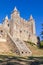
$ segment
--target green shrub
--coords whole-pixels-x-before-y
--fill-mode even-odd
[[[40,43],[40,47],[43,48],[43,39]]]

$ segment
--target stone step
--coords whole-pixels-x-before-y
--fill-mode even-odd
[[[4,29],[8,36],[8,39],[12,40],[10,41],[15,45],[14,49],[15,47],[19,50],[16,51],[19,51],[20,55],[23,56],[27,56],[32,55],[32,52],[30,50],[23,41],[14,37],[14,39],[9,32],[5,29]]]
[[[7,32],[8,35],[13,42],[16,46],[18,49],[20,53],[20,55],[24,56],[28,56],[32,54],[32,53],[29,48],[28,48],[24,42],[16,38],[14,38],[10,35],[11,34]]]

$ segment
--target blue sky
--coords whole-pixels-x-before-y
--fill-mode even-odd
[[[5,17],[7,14],[10,19],[10,14],[11,14],[15,6],[16,6],[19,11],[21,15],[21,17],[26,18],[24,19],[29,20],[30,15],[32,14],[33,18],[35,19],[36,27],[36,35],[39,36],[40,36],[41,28],[41,23],[43,23],[43,0],[0,0],[0,23],[2,23],[4,18],[5,18]]]

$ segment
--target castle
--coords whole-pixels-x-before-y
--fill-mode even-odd
[[[11,13],[11,17],[12,18],[8,19],[8,16],[6,16],[2,24],[0,24],[0,41],[6,42],[9,38],[8,39],[8,34],[9,32],[9,36],[13,39],[11,40],[15,39],[13,40],[18,39],[22,41],[29,41],[34,43],[37,44],[37,38],[35,28],[36,30],[35,26],[35,22],[31,14],[29,21],[28,19],[26,22],[26,20],[20,17],[20,14],[16,7],[15,7],[12,14]],[[21,44],[22,44],[22,43],[21,42]],[[17,45],[18,45],[18,44],[17,43]],[[24,46],[25,46],[25,45],[24,44]],[[23,53],[23,52],[22,51],[22,53]]]

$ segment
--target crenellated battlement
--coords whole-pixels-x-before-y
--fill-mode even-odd
[[[26,20],[21,17],[19,12],[16,7],[15,7],[12,14],[11,13],[11,18],[9,19],[7,15],[4,20],[2,25],[1,24],[0,26],[2,26],[2,29],[4,28],[10,33],[13,38],[16,37],[14,38],[18,38],[25,41],[29,41],[28,40],[35,43],[36,44],[37,44],[37,40],[36,33],[35,28],[36,30],[35,26],[35,22],[33,17],[31,16],[33,15],[31,15],[29,20]],[[7,37],[7,34],[4,32],[3,32],[6,37]],[[0,34],[3,36],[1,33]],[[1,28],[0,27],[0,29],[1,29]]]

